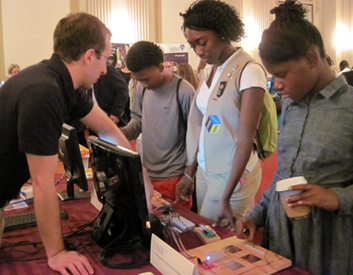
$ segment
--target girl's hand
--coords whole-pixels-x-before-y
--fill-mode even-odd
[[[329,189],[327,189],[317,184],[302,184],[296,185],[291,187],[291,190],[303,190],[301,194],[294,195],[288,198],[287,201],[289,207],[293,207],[301,205],[314,206],[328,210],[333,211],[338,210],[340,205],[338,198],[335,192]]]
[[[227,225],[230,229],[232,231],[236,230],[235,229],[235,224],[236,220],[234,216],[233,215],[232,209],[230,205],[229,201],[225,201],[221,200],[219,203],[218,207],[217,220],[213,225],[214,226],[220,226],[222,220],[225,219],[228,221]]]

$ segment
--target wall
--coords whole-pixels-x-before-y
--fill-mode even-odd
[[[56,25],[59,20],[70,12],[70,0],[50,0],[49,6],[47,0],[1,0],[1,12],[3,46],[4,58],[3,67],[7,77],[7,69],[11,63],[18,63],[22,69],[28,66],[50,57],[53,51],[53,32]]]
[[[66,15],[70,10],[70,3],[78,7],[78,11],[87,11],[87,0],[0,0],[0,27],[1,31],[0,36],[0,80],[5,79],[5,73],[11,62],[19,63],[22,68],[49,57],[52,52],[52,39],[53,31],[59,19]],[[336,72],[338,64],[342,59],[346,59],[353,64],[353,0],[301,0],[304,3],[313,5],[313,21],[322,34],[327,52],[335,62]],[[181,31],[182,19],[178,13],[185,11],[194,0],[148,0],[150,17],[149,27],[151,31],[149,35],[151,41],[161,43],[185,43],[186,39]],[[268,26],[273,19],[268,11],[279,1],[275,0],[224,0],[237,8],[243,20],[247,20],[248,15],[253,15],[257,37],[261,34],[262,30]],[[242,46],[257,59],[257,45],[244,41]],[[199,60],[192,50],[189,50],[189,62],[195,70]],[[130,2],[139,0],[111,0],[112,6],[125,1]],[[117,30],[117,38],[114,37],[115,42],[121,42]],[[249,31],[252,36],[254,31]]]
[[[171,0],[161,0],[161,22],[162,20],[161,29],[161,35],[162,43],[172,43],[170,44],[179,43],[186,43],[186,39],[181,29],[182,24],[183,22],[182,18],[179,14],[181,11],[183,14],[193,1],[191,0],[177,0],[179,1]],[[199,61],[199,59],[192,49],[189,48],[189,63],[196,71]]]

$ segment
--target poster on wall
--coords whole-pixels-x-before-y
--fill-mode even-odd
[[[113,65],[115,65],[115,67],[120,69],[122,68],[127,54],[130,47],[130,44],[116,43],[111,43],[111,55],[110,59]],[[116,62],[116,66],[115,64]]]
[[[158,44],[161,48],[163,52],[165,62],[170,62],[172,72],[176,73],[178,65],[184,63],[188,63],[188,54],[189,48],[190,46],[186,43],[176,43],[174,44]]]

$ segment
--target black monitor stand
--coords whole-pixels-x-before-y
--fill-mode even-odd
[[[64,191],[57,193],[57,194],[61,201],[65,201],[69,200],[78,199],[90,198],[91,196],[90,192],[85,191],[81,189],[74,190],[74,184],[78,183],[76,179],[68,179],[67,183],[67,187],[66,191]]]

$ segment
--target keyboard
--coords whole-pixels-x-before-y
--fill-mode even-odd
[[[36,225],[36,221],[35,214],[32,210],[32,212],[29,212],[21,214],[17,214],[10,216],[4,217],[5,226],[4,231],[7,231],[22,228],[28,227]],[[68,217],[67,213],[62,209],[60,209],[60,218],[63,219],[67,219]]]

